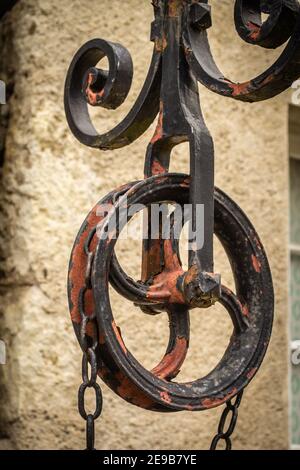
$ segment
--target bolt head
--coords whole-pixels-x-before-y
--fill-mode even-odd
[[[185,274],[183,278],[183,283],[182,288],[185,298],[186,302],[189,304],[191,308],[197,307],[204,308],[209,307],[215,303],[220,298],[221,294],[221,278],[219,274],[200,272],[196,266],[192,266]]]
[[[203,3],[194,3],[192,4],[191,4],[189,13],[190,17],[191,24],[194,28],[199,30],[200,31],[205,30],[211,27],[212,25],[211,10],[211,6],[207,4]]]

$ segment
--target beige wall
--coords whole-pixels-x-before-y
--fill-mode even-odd
[[[78,415],[76,407],[77,388],[80,382],[80,351],[69,320],[66,293],[66,280],[68,260],[74,237],[87,212],[99,198],[118,185],[142,176],[144,152],[152,130],[128,148],[105,153],[85,148],[74,139],[66,124],[63,107],[63,86],[67,68],[74,53],[88,39],[99,37],[121,42],[131,51],[135,66],[134,84],[128,99],[118,112],[95,111],[95,117],[100,130],[109,128],[121,118],[131,106],[144,80],[151,55],[151,44],[148,39],[152,10],[149,1],[91,0],[87,2],[76,0],[21,0],[2,27],[2,40],[5,44],[2,77],[16,85],[9,103],[9,121],[1,186],[1,279],[0,336],[7,344],[8,364],[0,367],[0,419],[2,447],[33,448],[82,448],[84,444],[84,424]],[[272,342],[263,366],[246,392],[234,441],[235,449],[288,448],[287,345],[287,96],[282,96],[265,103],[251,105],[237,103],[201,89],[204,113],[216,145],[216,183],[238,202],[253,221],[269,254],[276,292],[276,317]],[[104,401],[103,414],[97,425],[97,447],[105,449],[173,448],[206,449],[216,429],[221,409],[192,414],[187,412],[167,416],[143,411],[124,402],[103,385]],[[272,59],[272,53],[242,43],[235,32],[233,24],[233,1],[212,0],[214,27],[210,32],[213,50],[220,65],[231,78],[242,80],[265,67]],[[210,370],[221,356],[229,338],[230,324],[227,314],[221,308],[211,311],[192,311],[192,337],[190,353],[181,375],[182,380],[196,378]],[[167,343],[167,322],[163,316],[149,318],[120,298],[113,296],[116,316],[126,342],[142,363],[151,368],[160,358]],[[137,276],[139,271],[139,243],[123,243],[119,253],[126,269]],[[188,167],[187,150],[183,147],[175,150],[172,169],[185,171]],[[230,285],[231,280],[224,254],[216,250],[216,269]]]

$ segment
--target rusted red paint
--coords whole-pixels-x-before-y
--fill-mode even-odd
[[[154,282],[149,288],[147,295],[147,298],[155,301],[160,301],[175,304],[185,304],[185,300],[182,292],[178,289],[177,285],[178,277],[183,275],[184,272],[181,266],[176,253],[174,253],[171,240],[164,240],[163,247],[164,245],[164,262],[165,266],[163,271],[161,273],[154,277]]]
[[[150,286],[146,297],[150,300],[173,304],[185,304],[185,300],[182,293],[178,289],[176,285],[178,278],[183,272],[181,269],[181,271],[168,273],[165,271],[155,277],[154,284]]]
[[[162,361],[151,371],[158,378],[171,380],[173,378],[178,374],[183,363],[186,357],[187,352],[188,348],[188,343],[186,338],[177,337],[176,339],[175,346],[172,351],[168,354],[166,354]]]
[[[249,317],[249,309],[247,305],[248,304],[244,304],[243,306],[242,304],[242,312],[244,316]]]
[[[93,84],[94,80],[94,75],[91,73],[88,74],[86,89],[85,87],[85,94],[88,101],[90,105],[94,106],[95,105],[103,98],[104,94],[105,93],[104,88],[98,92],[96,92],[92,91],[91,86]]]
[[[162,392],[160,392],[160,396],[163,401],[168,404],[170,404],[172,401],[168,392],[166,391]]]
[[[155,130],[154,134],[151,140],[152,145],[153,144],[162,139],[163,135],[163,103],[164,102],[160,101],[160,108],[157,126]]]
[[[242,95],[248,94],[250,90],[251,82],[249,81],[242,83],[235,83],[228,81],[227,82],[229,86],[232,90],[232,96],[235,97]]]
[[[156,51],[161,53],[167,48],[168,42],[167,44],[167,39],[164,33],[163,35],[162,33],[162,37],[157,38],[155,41],[155,47]]]
[[[154,158],[152,163],[151,172],[153,176],[162,174],[167,172],[167,170],[161,163],[158,159]]]
[[[133,404],[142,408],[147,409],[152,409],[155,404],[152,399],[143,393],[141,393],[139,389],[125,376],[120,372],[119,372],[114,375],[114,380],[116,379],[121,383],[116,389],[116,393],[121,397],[126,399]]]
[[[237,97],[249,94],[251,91],[255,91],[253,82],[252,81],[248,81],[243,83],[235,83],[231,82],[228,80],[226,80],[229,86],[232,90],[232,97]],[[259,87],[256,86],[257,90],[262,88],[270,83],[277,78],[274,74],[270,74],[266,76],[266,77],[259,85]]]
[[[243,304],[240,300],[237,299],[238,303],[240,307],[240,309],[242,313],[245,317],[249,317],[249,308],[247,304]],[[231,290],[226,288],[223,285],[223,291],[226,291],[228,295],[232,295],[232,291]]]
[[[198,273],[198,269],[196,265],[192,265],[190,269],[186,272],[185,277],[185,283],[188,284],[192,282],[194,280]]]
[[[163,175],[162,176],[156,177],[155,184],[160,185],[158,184],[162,183],[168,179]]]
[[[118,342],[120,345],[124,353],[127,354],[127,350],[123,340],[121,334],[120,328],[116,325],[115,321],[112,322],[112,327],[113,329]]]
[[[249,21],[248,23],[247,21],[247,25],[248,29],[252,32],[249,35],[249,39],[250,37],[253,41],[257,41],[259,38],[261,30],[261,27],[256,24]]]
[[[79,303],[78,305],[80,291],[85,282],[85,270],[87,259],[84,249],[86,239],[93,227],[94,227],[101,222],[102,218],[97,215],[97,211],[98,205],[91,212],[88,217],[86,227],[75,247],[72,253],[71,266],[69,277],[69,281],[72,285],[71,294],[71,318],[74,323],[81,324],[81,318],[79,310]],[[93,298],[91,293],[87,292],[85,296],[85,307],[87,312],[92,313],[94,309]]]
[[[143,250],[142,265],[142,272],[141,277],[143,282],[147,282],[154,272],[156,274],[159,272],[161,264],[160,249],[160,239],[153,241],[149,250]]]
[[[207,409],[209,409],[221,405],[229,400],[235,395],[236,395],[238,391],[235,387],[232,391],[225,396],[221,398],[208,398],[201,400],[201,405]]]
[[[250,380],[253,378],[257,371],[257,368],[252,368],[247,374],[247,378]]]
[[[270,83],[274,80],[275,80],[276,77],[274,73],[272,74],[267,75],[267,77],[262,81],[261,86],[264,86]]]
[[[71,316],[72,320],[75,324],[80,325],[81,319],[79,308],[79,298],[80,292],[85,283],[85,274],[87,261],[87,257],[84,249],[87,238],[94,227],[101,228],[101,223],[109,209],[113,207],[112,200],[104,204],[97,204],[92,210],[86,220],[85,228],[82,232],[72,252],[71,266],[69,274],[69,281],[72,286],[70,292]],[[147,409],[155,409],[156,403],[131,382],[123,373],[119,372],[113,375],[105,365],[102,365],[97,374],[121,396],[137,406]],[[168,380],[176,376],[180,367],[185,359],[188,346],[186,339],[182,338],[176,338],[175,344],[170,353],[166,354],[158,365],[153,370],[153,374],[158,376],[162,379]],[[94,299],[92,290],[87,290],[84,298],[85,308],[85,312],[88,316],[94,314]],[[127,354],[127,350],[121,335],[120,329],[113,320],[112,326],[115,336],[124,353]],[[172,258],[172,251],[167,242],[166,249],[166,254],[168,259],[167,266],[170,269],[178,265]],[[87,335],[91,337],[95,335],[96,330],[94,321],[87,324],[86,331]],[[94,252],[98,242],[97,231],[90,243],[90,251]],[[105,347],[105,335],[100,331],[99,334],[99,346]],[[128,185],[124,185],[115,192],[125,191]],[[116,390],[115,384],[116,378],[120,383]]]
[[[252,263],[253,267],[257,273],[260,273],[261,271],[261,264],[260,262],[255,255],[252,255]]]
[[[76,324],[81,324],[81,317],[79,309],[79,302],[80,292],[85,284],[85,274],[87,261],[87,257],[84,249],[86,240],[90,233],[94,227],[101,228],[101,223],[103,220],[108,209],[113,206],[112,201],[107,201],[107,204],[97,204],[91,211],[86,220],[85,228],[73,249],[70,266],[69,277],[69,282],[72,286],[70,293],[70,301],[71,309],[70,313],[72,321]],[[84,297],[85,311],[87,315],[92,315],[94,312],[94,300],[92,290],[87,290]],[[98,243],[97,231],[90,243],[90,251],[94,252]],[[116,190],[119,191],[123,190],[129,185],[124,185]],[[92,330],[92,325],[87,325],[87,334],[91,328]]]
[[[193,411],[194,409],[192,405],[186,405],[185,408],[187,411]]]
[[[190,181],[191,181],[190,177],[187,178],[179,185],[183,188],[189,188],[190,186]]]
[[[152,240],[150,246],[144,246],[142,257],[142,271],[141,278],[143,282],[147,282],[151,278],[156,275],[161,271],[161,234],[158,234],[158,239]],[[154,159],[151,166],[151,175],[162,175],[168,171],[164,168],[160,161],[155,158]],[[145,214],[144,222],[146,229],[146,231],[149,226],[151,217],[150,214]],[[163,176],[156,179],[155,184],[160,184],[163,180]],[[147,177],[150,175],[146,175],[146,179]]]

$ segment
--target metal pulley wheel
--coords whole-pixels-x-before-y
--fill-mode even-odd
[[[69,271],[68,294],[72,321],[84,355],[82,371],[83,383],[79,391],[79,412],[87,422],[87,448],[94,447],[94,421],[101,411],[102,399],[96,380],[97,373],[114,392],[130,403],[149,410],[162,411],[203,410],[227,403],[211,448],[215,449],[221,439],[225,442],[227,450],[231,448],[231,436],[235,426],[243,391],[255,375],[265,355],[271,335],[274,305],[274,296],[271,275],[265,251],[254,228],[240,208],[225,194],[214,186],[214,147],[199,104],[198,82],[215,93],[240,101],[255,102],[269,99],[290,87],[300,75],[300,7],[297,0],[262,1],[258,0],[236,0],[234,4],[234,19],[237,32],[244,41],[265,48],[276,48],[288,41],[284,50],[272,66],[256,77],[242,83],[231,81],[221,73],[212,55],[206,30],[212,26],[211,8],[206,0],[153,0],[154,20],[151,25],[151,39],[154,43],[153,55],[145,82],[132,108],[122,121],[109,131],[99,135],[93,124],[89,111],[89,105],[115,109],[123,103],[129,92],[133,75],[133,66],[130,54],[123,45],[95,38],[82,46],[75,55],[68,71],[65,87],[65,106],[68,123],[75,137],[83,144],[96,149],[113,150],[129,145],[144,133],[157,116],[156,130],[147,148],[144,169],[145,180],[131,183],[111,192],[94,207],[82,225],[73,248]],[[162,360],[151,371],[142,366],[129,350],[115,321],[110,301],[109,284],[122,296],[140,308],[142,314],[167,315],[169,320],[169,342]],[[176,379],[186,357],[190,335],[189,315],[209,315],[215,302],[222,304],[232,320],[233,331],[220,363],[205,376],[187,383],[179,383]],[[130,278],[120,265],[115,253],[118,237],[138,207],[148,207],[142,251],[142,272],[140,281]],[[189,224],[193,237],[189,249],[188,269],[184,270],[179,256],[178,227],[182,221],[174,212],[167,217],[171,236],[165,236],[162,223],[154,240],[150,235],[152,227],[151,217],[152,205],[165,202],[177,204],[180,208],[190,205]],[[214,272],[213,239],[215,233],[228,257],[235,283],[235,292],[221,284],[221,276]],[[173,148],[182,143],[188,143],[190,152],[190,175],[169,174]],[[94,388],[96,396],[95,414],[88,415],[83,407],[86,387]],[[197,207],[203,207],[203,245],[197,245]],[[99,63],[105,57],[108,61],[108,70],[101,69]],[[86,372],[91,363],[91,376]]]
[[[71,314],[76,334],[80,340],[82,304],[92,316],[95,312],[99,337],[96,352],[98,360],[98,373],[111,389],[127,401],[140,407],[158,411],[201,410],[218,406],[226,402],[246,386],[254,376],[260,365],[266,351],[272,329],[273,309],[272,280],[265,252],[253,227],[245,215],[229,197],[219,190],[215,189],[215,233],[225,250],[231,265],[236,286],[236,294],[222,285],[219,302],[223,305],[232,319],[233,332],[220,363],[207,376],[188,383],[178,383],[174,380],[185,358],[189,342],[189,310],[194,307],[186,303],[183,284],[186,274],[182,269],[176,241],[172,239],[164,241],[164,271],[157,277],[169,279],[161,293],[156,288],[156,279],[151,286],[133,280],[123,272],[113,251],[120,231],[120,226],[115,227],[115,231],[108,234],[108,229],[114,226],[111,221],[116,219],[116,214],[137,204],[148,205],[168,200],[183,205],[189,202],[189,179],[187,175],[169,174],[162,177],[158,176],[122,188],[121,196],[114,202],[120,190],[111,193],[94,207],[84,222],[78,235],[72,252],[69,275],[69,298]],[[170,319],[170,338],[166,353],[159,364],[151,371],[146,370],[130,352],[124,343],[120,330],[115,322],[109,298],[109,281],[120,294],[140,305],[159,305],[162,315],[166,312]],[[86,275],[90,276],[90,288],[82,296]],[[102,218],[96,214],[102,214],[107,206],[111,207],[109,214]],[[191,314],[209,315],[209,309],[205,309]],[[119,221],[123,228],[125,221]],[[166,295],[165,290],[171,291]]]

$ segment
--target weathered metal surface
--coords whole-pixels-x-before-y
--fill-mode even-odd
[[[68,290],[71,315],[77,337],[82,346],[83,319],[90,314],[91,320],[84,328],[88,342],[97,334],[98,340],[96,352],[99,375],[117,394],[132,404],[156,411],[201,410],[218,406],[241,394],[258,370],[267,349],[272,329],[274,299],[271,274],[263,247],[252,225],[237,205],[218,189],[214,189],[214,146],[200,109],[197,80],[216,93],[243,101],[260,101],[276,95],[290,86],[300,75],[300,24],[299,3],[293,0],[260,1],[236,0],[234,13],[237,32],[247,42],[268,48],[276,48],[289,39],[285,49],[273,66],[259,76],[244,83],[235,83],[223,76],[212,57],[206,31],[212,24],[210,7],[207,1],[187,0],[153,0],[154,20],[151,26],[151,39],[154,43],[153,57],[145,83],[132,109],[120,124],[102,136],[97,133],[88,114],[88,105],[115,108],[123,102],[129,92],[132,76],[132,63],[128,51],[120,45],[97,39],[88,42],[75,55],[67,76],[65,90],[66,115],[72,132],[83,144],[101,149],[115,149],[130,144],[144,132],[157,116],[157,127],[147,149],[144,170],[145,181],[131,183],[109,194],[89,214],[78,235],[71,256]],[[219,301],[230,315],[233,325],[233,333],[226,351],[218,366],[205,377],[186,384],[174,381],[185,359],[189,342],[189,311],[198,308],[207,308]],[[120,295],[140,306],[142,312],[153,315],[168,314],[170,321],[170,340],[164,357],[152,371],[146,370],[130,353],[115,322],[111,308],[108,289],[109,282]],[[115,255],[114,248],[120,232],[132,215],[115,226],[111,225],[113,218],[136,204],[143,204],[149,208],[145,219],[145,232],[149,235],[143,240],[141,281],[133,280],[124,272]],[[190,204],[189,222],[193,233],[197,231],[197,207],[204,207],[203,225],[204,235],[203,246],[198,246],[193,238],[190,246],[188,271],[182,269],[178,240],[175,236],[176,213],[169,215],[170,237],[164,237],[163,220],[159,225],[157,237],[151,237],[151,204],[169,200],[180,205]],[[214,232],[223,246],[231,264],[236,287],[234,293],[221,284],[221,277],[213,271],[213,236]],[[186,141],[190,148],[190,175],[168,174],[173,147]],[[105,56],[109,59],[109,71],[98,70],[97,63]],[[223,432],[223,426],[215,440],[224,439],[230,448],[230,436]],[[102,218],[96,215],[107,203],[110,209]],[[262,13],[268,14],[267,20],[262,21]]]
[[[179,384],[172,381],[184,359],[188,345],[188,310],[192,306],[181,301],[169,304],[167,297],[163,306],[161,296],[157,299],[147,295],[152,286],[141,285],[124,274],[124,286],[114,284],[119,292],[135,302],[144,305],[159,303],[159,308],[173,314],[169,347],[160,365],[150,372],[144,369],[131,354],[124,343],[120,331],[115,323],[110,306],[108,287],[108,270],[114,251],[118,229],[108,240],[99,239],[94,229],[99,222],[94,214],[98,207],[113,200],[113,194],[107,199],[102,200],[90,214],[82,226],[74,246],[71,259],[69,279],[69,297],[72,319],[76,333],[80,338],[80,292],[84,282],[88,258],[84,249],[85,242],[89,239],[90,250],[96,250],[91,276],[92,280],[90,293],[85,300],[85,310],[91,314],[96,311],[99,331],[99,374],[114,391],[128,401],[136,405],[159,411],[198,410],[219,406],[246,386],[254,376],[263,358],[271,333],[273,313],[273,296],[271,275],[263,248],[255,231],[246,217],[236,205],[220,191],[216,189],[215,198],[215,232],[225,249],[232,265],[236,286],[236,295],[222,285],[220,301],[228,311],[233,321],[234,332],[225,355],[215,370],[206,377],[187,384]],[[183,204],[189,201],[189,187],[187,175],[173,175],[152,177],[134,185],[126,192],[127,200],[120,198],[117,204],[113,204],[111,213],[101,221],[101,233],[106,231],[115,212],[122,208],[122,201],[129,205],[154,203],[165,199]],[[115,262],[110,267],[110,276],[114,276]]]
[[[211,53],[207,36],[205,30],[200,33],[190,24],[188,11],[185,13],[184,44],[186,57],[194,73],[199,81],[213,92],[239,100],[253,102],[267,99],[277,95],[291,86],[300,74],[300,27],[299,4],[296,0],[280,0],[263,2],[259,0],[236,0],[235,5],[235,24],[240,37],[250,43],[269,48],[276,48],[289,39],[286,47],[274,64],[258,76],[242,83],[236,83],[225,77],[218,68]],[[260,13],[265,13],[269,15],[266,21],[262,22]],[[206,4],[208,0],[201,2]]]

